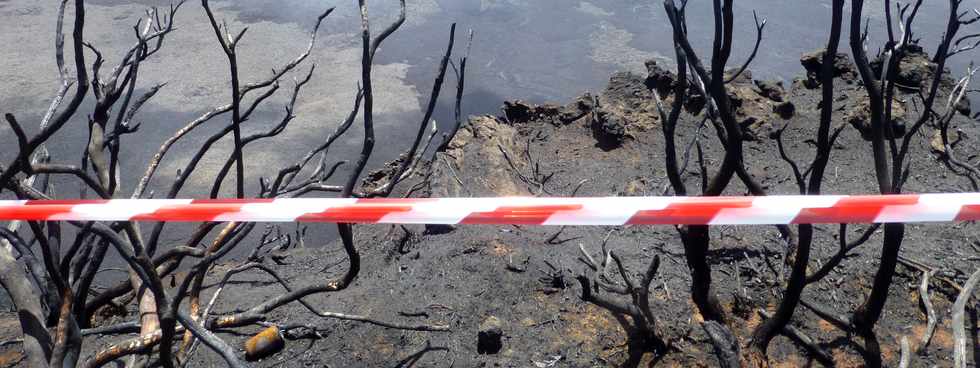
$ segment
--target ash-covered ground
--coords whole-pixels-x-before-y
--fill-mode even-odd
[[[616,366],[639,361],[642,366],[654,361],[663,366],[714,366],[718,364],[689,297],[690,276],[676,231],[670,226],[591,227],[459,226],[454,228],[381,226],[356,226],[356,240],[362,256],[362,271],[350,289],[305,298],[322,310],[364,315],[381,320],[451,326],[451,332],[401,331],[364,323],[317,318],[296,303],[271,313],[275,324],[302,323],[317,327],[318,331],[287,341],[285,350],[259,362],[257,366],[455,366],[545,367]],[[413,196],[569,195],[580,186],[576,196],[639,196],[664,194],[668,184],[663,167],[663,135],[651,90],[671,75],[652,62],[649,77],[626,73],[615,74],[601,95],[583,96],[564,105],[530,105],[517,101],[507,103],[501,116],[472,117],[446,151],[429,162],[425,176],[402,185],[401,195],[414,187]],[[877,328],[886,364],[897,364],[900,338],[908,337],[915,349],[926,322],[917,290],[922,270],[908,265],[920,263],[942,270],[931,284],[932,300],[941,319],[935,336],[922,355],[912,354],[912,366],[951,365],[952,340],[949,308],[957,293],[945,279],[959,284],[980,265],[980,233],[975,223],[909,225],[902,252],[903,262],[891,288],[884,315]],[[788,165],[779,156],[773,132],[789,124],[783,135],[787,153],[801,163],[812,159],[820,90],[804,77],[784,87],[743,75],[731,88],[750,139],[746,144],[746,166],[771,194],[793,194],[797,190]],[[719,297],[734,319],[735,334],[744,340],[761,319],[757,310],[775,308],[786,249],[775,228],[763,226],[715,226],[709,256]],[[672,348],[665,356],[631,354],[624,326],[630,322],[580,299],[581,289],[575,277],[586,272],[579,247],[598,258],[602,242],[622,258],[630,275],[640,274],[656,254],[663,260],[650,291],[659,329]],[[846,125],[833,151],[823,191],[836,194],[874,193],[875,187],[870,144],[860,133],[863,89],[844,63],[838,85],[834,123]],[[870,288],[880,249],[880,234],[876,234],[826,278],[807,287],[803,300],[846,314],[856,308]],[[287,251],[282,265],[272,265],[294,287],[322,282],[343,272],[347,264],[339,242],[320,248],[297,248]],[[933,143],[934,129],[926,126],[914,140],[908,192],[967,191],[970,185],[938,163]],[[860,344],[801,306],[791,324],[809,336],[841,367],[861,366]],[[282,288],[262,273],[248,273],[235,277],[214,308],[217,314],[256,304],[282,292]],[[699,131],[700,115],[684,113],[677,141],[686,144],[699,134],[704,147],[705,166],[712,171],[723,155],[710,124]],[[780,335],[768,350],[774,366],[821,366],[801,344]],[[838,251],[838,225],[817,226],[812,269]],[[970,153],[980,134],[973,121],[962,115],[953,120],[960,138],[955,148]],[[477,343],[480,329],[494,323],[503,334],[499,351],[488,352]],[[968,309],[968,356],[977,355],[977,310],[975,301]],[[218,356],[202,347],[189,364],[195,366],[224,364]],[[239,348],[260,326],[219,334]],[[684,178],[692,189],[701,186],[696,159],[692,158]],[[896,115],[896,125],[917,115],[911,95],[906,96],[908,110]],[[121,337],[98,339],[85,346],[86,356]],[[127,315],[101,315],[104,324],[133,317],[130,309]],[[745,195],[745,187],[733,184],[725,194]],[[852,225],[846,232],[855,238],[867,225]],[[216,279],[211,279],[204,300],[213,292]],[[228,269],[239,263],[231,260],[221,267]]]

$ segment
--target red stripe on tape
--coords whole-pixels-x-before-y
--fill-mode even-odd
[[[373,206],[354,207],[346,206],[331,208],[320,212],[304,214],[298,217],[296,221],[327,222],[360,223],[375,223],[382,219],[386,215],[397,212],[407,212],[412,210],[412,206],[398,205],[379,205]]]
[[[752,206],[753,201],[751,197],[727,198],[684,198],[678,202],[672,203],[660,210],[640,210],[628,220],[628,224],[662,225],[667,224],[708,224],[722,209],[739,208],[747,208]]]
[[[74,205],[61,204],[43,205],[34,204],[30,205],[11,207],[0,207],[0,218],[12,220],[39,221],[45,221],[50,219],[55,216],[65,214],[70,214]]]
[[[505,224],[528,225],[541,225],[557,212],[564,211],[575,211],[580,210],[584,207],[579,204],[572,204],[568,205],[551,205],[529,206],[502,206],[490,212],[474,212],[464,218],[460,223],[463,224]]]
[[[823,208],[805,208],[790,222],[795,224],[806,223],[872,223],[886,206],[914,205],[918,203],[919,195],[892,195],[890,196],[859,196],[842,198],[831,207]]]
[[[243,206],[249,204],[246,202],[229,202],[225,203],[217,202],[199,202],[191,206],[184,206],[180,205],[166,206],[160,208],[151,213],[136,215],[131,218],[135,221],[183,221],[187,222],[206,221],[214,221],[220,216],[228,214],[233,214],[240,211]]]
[[[961,209],[955,219],[955,221],[971,221],[980,220],[980,205],[962,205]]]

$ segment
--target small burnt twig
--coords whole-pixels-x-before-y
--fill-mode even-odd
[[[816,305],[809,302],[802,298],[799,303],[813,312],[819,317],[825,320],[845,332],[854,332],[853,322],[847,317],[840,315],[835,312],[825,309],[821,306]]]
[[[910,350],[910,345],[907,336],[902,336],[900,344],[901,348],[901,352],[900,361],[897,368],[908,368],[911,358]]]
[[[705,332],[709,337],[719,361],[719,365],[724,368],[736,368],[740,367],[740,350],[738,340],[729,329],[716,321],[708,320],[703,323],[702,326]]]
[[[801,195],[805,195],[807,186],[805,180],[805,176],[801,173],[798,165],[794,159],[785,151],[784,145],[782,137],[785,130],[789,127],[790,123],[788,122],[775,132],[778,150],[781,158],[791,167],[795,180]]]
[[[691,154],[693,149],[700,144],[700,140],[703,134],[703,130],[706,126],[709,118],[705,115],[700,122],[696,131],[690,141],[685,147],[685,148],[682,160],[682,165],[679,170],[678,176],[684,175],[687,171],[688,166],[690,162]],[[666,195],[666,191],[664,194]]]
[[[426,128],[429,123],[434,112],[443,83],[447,68],[452,56],[453,47],[455,42],[455,36],[456,24],[452,22],[447,48],[439,66],[438,72],[433,85],[425,112],[421,122],[415,139],[403,162],[398,167],[391,177],[390,181],[379,189],[379,195],[383,197],[388,197],[399,182],[407,178],[409,174],[409,167],[415,167],[413,163],[418,161],[421,156],[416,157],[420,144],[424,137]],[[435,131],[433,131],[421,153],[424,154],[435,135]],[[435,127],[434,121],[432,121],[434,129]]]
[[[424,310],[419,310],[417,311],[399,311],[399,315],[406,317],[422,317],[427,318],[429,317],[429,313]]]
[[[266,313],[288,302],[280,299],[286,297],[290,301],[295,300],[310,312],[319,317],[364,322],[387,328],[404,330],[427,331],[449,331],[449,326],[439,325],[410,325],[379,320],[371,317],[359,315],[320,311],[304,300],[301,294],[296,294],[297,290],[291,287],[277,272],[262,264],[252,263],[238,267],[236,271],[241,272],[254,268],[258,269],[272,276],[290,295],[279,297],[275,300],[261,304],[243,312],[210,320],[208,324],[208,328],[225,328],[261,322],[266,319]],[[225,283],[230,276],[226,275],[223,280]],[[290,298],[293,294],[295,297]]]
[[[397,240],[397,249],[398,253],[404,255],[410,252],[409,246],[415,242],[416,234],[411,231],[403,225],[399,225],[403,235]]]
[[[448,148],[449,144],[456,135],[459,129],[463,125],[462,106],[463,93],[465,89],[466,69],[474,34],[474,32],[471,28],[468,33],[468,38],[467,43],[463,57],[458,59],[458,63],[451,61],[449,62],[454,72],[456,79],[456,91],[454,109],[454,115],[455,121],[453,127],[448,131],[443,133],[440,143],[435,152],[445,152]]]
[[[876,224],[869,226],[855,241],[847,242],[847,224],[840,224],[838,237],[839,247],[839,251],[826,262],[822,267],[812,274],[807,276],[806,281],[807,284],[813,283],[819,281],[825,277],[845,259],[850,252],[868,241],[875,232],[880,228],[881,224]]]
[[[517,166],[505,148],[501,145],[497,143],[497,147],[504,157],[508,164],[522,182],[529,186],[528,190],[537,195],[543,193],[551,195],[553,194],[547,190],[544,185],[555,173],[550,174],[542,177],[533,173],[530,177],[522,172]]]
[[[756,28],[756,41],[753,50],[750,55],[741,67],[729,78],[724,81],[725,84],[730,83],[737,79],[748,67],[755,58],[762,42],[764,29],[767,23],[767,19],[764,18],[760,21],[755,10],[752,10]]]
[[[936,270],[936,268],[918,260],[899,255],[898,259],[898,263],[921,272]],[[950,287],[958,292],[962,292],[964,288],[954,281],[937,273],[934,278],[946,284]]]
[[[931,271],[923,271],[922,275],[922,279],[918,289],[919,291],[920,299],[927,313],[927,326],[921,337],[921,341],[917,350],[919,354],[923,354],[927,349],[934,334],[937,321],[936,313],[931,301],[929,293],[929,280],[932,275],[939,271],[933,270]]]
[[[20,338],[16,339],[14,339],[10,340],[0,341],[0,347],[2,347],[10,345],[23,344],[24,340]]]
[[[834,359],[827,351],[820,347],[818,343],[801,330],[791,325],[786,325],[782,331],[783,334],[800,344],[818,361],[826,366],[834,366]],[[758,312],[760,316],[767,319],[772,318],[772,314],[761,308]]]
[[[972,297],[973,291],[980,279],[980,269],[974,272],[963,286],[963,288],[952,307],[952,324],[954,343],[954,354],[953,352],[954,363],[953,367],[958,368],[965,368],[967,365],[967,349],[965,319],[965,307],[967,303]]]
[[[95,335],[101,335],[124,334],[135,333],[140,331],[140,326],[138,322],[131,321],[122,323],[106,326],[96,328],[84,329],[80,332],[82,336]]]
[[[555,292],[568,287],[567,283],[565,279],[565,275],[561,268],[553,265],[550,261],[545,260],[544,262],[551,270],[540,270],[545,276],[540,277],[539,281],[546,286],[545,292]]]
[[[162,331],[158,329],[155,332],[111,345],[99,351],[81,366],[88,368],[94,368],[103,366],[113,361],[128,355],[149,352],[160,342],[162,335]],[[175,333],[183,333],[185,330],[183,326],[179,325],[175,329]]]

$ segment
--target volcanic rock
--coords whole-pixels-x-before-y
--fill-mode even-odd
[[[478,341],[477,350],[479,354],[496,354],[502,349],[503,324],[500,319],[494,316],[489,316],[480,324],[478,334]]]

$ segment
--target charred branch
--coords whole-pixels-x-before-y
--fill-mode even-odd
[[[980,270],[976,270],[969,278],[963,286],[963,289],[952,306],[952,319],[951,323],[953,331],[954,347],[953,359],[954,361],[953,367],[960,368],[964,368],[968,366],[967,357],[967,349],[965,319],[965,309],[966,305],[972,297],[973,291],[977,284],[980,283]]]

